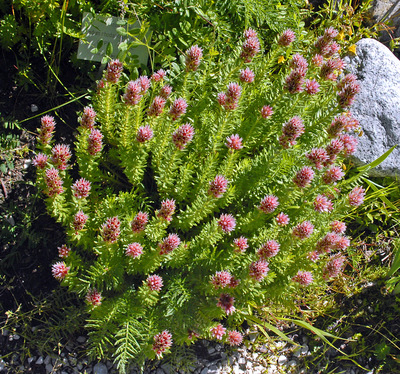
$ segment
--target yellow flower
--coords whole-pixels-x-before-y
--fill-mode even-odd
[[[343,40],[345,36],[345,34],[343,30],[341,32],[340,30],[340,34],[339,32],[337,39],[338,37],[338,40]]]
[[[280,55],[282,56],[279,56],[278,61],[278,63],[283,63],[285,60],[284,56]]]
[[[356,52],[356,45],[354,44],[352,45],[347,49],[354,54],[358,54]]]

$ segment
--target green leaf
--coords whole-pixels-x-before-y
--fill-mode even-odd
[[[113,52],[113,47],[112,43],[108,43],[106,50],[106,54],[109,56],[111,56]]]
[[[394,241],[395,255],[390,269],[387,275],[389,277],[393,275],[400,267],[400,240],[398,239]]]

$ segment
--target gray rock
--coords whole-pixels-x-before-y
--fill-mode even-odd
[[[208,374],[209,370],[206,366],[205,368],[202,369],[201,374]]]
[[[390,50],[381,43],[373,39],[362,39],[356,43],[357,55],[346,57],[347,70],[356,75],[361,85],[361,90],[350,110],[359,121],[364,135],[358,138],[359,142],[358,148],[354,156],[354,161],[359,165],[367,164],[375,160],[393,146],[400,143],[400,61],[394,56]],[[397,147],[387,159],[377,167],[368,173],[373,176],[400,176],[400,147]]]
[[[278,364],[282,365],[288,361],[288,358],[286,356],[282,355],[280,356],[279,356],[277,361],[278,363]]]
[[[45,365],[46,373],[51,373],[53,370],[53,365],[49,363]]]
[[[40,355],[36,362],[37,365],[42,365],[43,363],[43,357],[41,356]]]
[[[50,356],[46,356],[45,360],[44,358],[44,363],[45,365],[49,364],[51,360]]]
[[[86,338],[82,336],[80,336],[76,339],[77,341],[77,342],[81,344],[85,342],[86,340]]]
[[[93,373],[96,374],[108,374],[108,370],[106,365],[102,363],[97,363],[94,367],[93,369]]]

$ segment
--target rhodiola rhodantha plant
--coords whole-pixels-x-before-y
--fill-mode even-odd
[[[255,30],[246,30],[238,47],[230,56],[212,57],[197,45],[187,50],[180,70],[162,71],[129,81],[123,73],[123,64],[116,60],[110,62],[90,105],[80,114],[75,147],[76,163],[70,164],[72,147],[51,141],[56,123],[51,116],[42,117],[38,140],[41,153],[34,159],[38,174],[38,185],[46,196],[49,212],[66,227],[69,242],[59,248],[59,259],[51,266],[54,277],[86,301],[90,316],[87,322],[91,353],[99,357],[112,352],[122,372],[130,359],[161,356],[174,344],[188,344],[199,338],[213,338],[235,346],[242,343],[241,325],[254,306],[276,306],[293,303],[299,290],[322,286],[340,273],[346,261],[346,250],[350,244],[341,216],[363,202],[365,190],[343,180],[342,159],[355,151],[357,139],[352,135],[359,125],[348,109],[360,88],[354,76],[343,74],[344,64],[338,54],[337,31],[330,27],[306,50],[292,30],[286,30],[266,54]],[[278,56],[287,56],[286,63],[278,64]]]

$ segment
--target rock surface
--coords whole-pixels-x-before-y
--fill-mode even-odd
[[[359,122],[365,135],[359,138],[359,145],[354,160],[358,164],[367,164],[375,160],[393,146],[400,144],[400,62],[387,47],[373,39],[361,39],[357,44],[357,54],[345,58],[348,70],[357,76],[361,86],[361,91],[356,97],[355,103],[350,109]],[[400,176],[400,146],[398,146],[386,160],[376,168],[370,171],[371,176]]]

